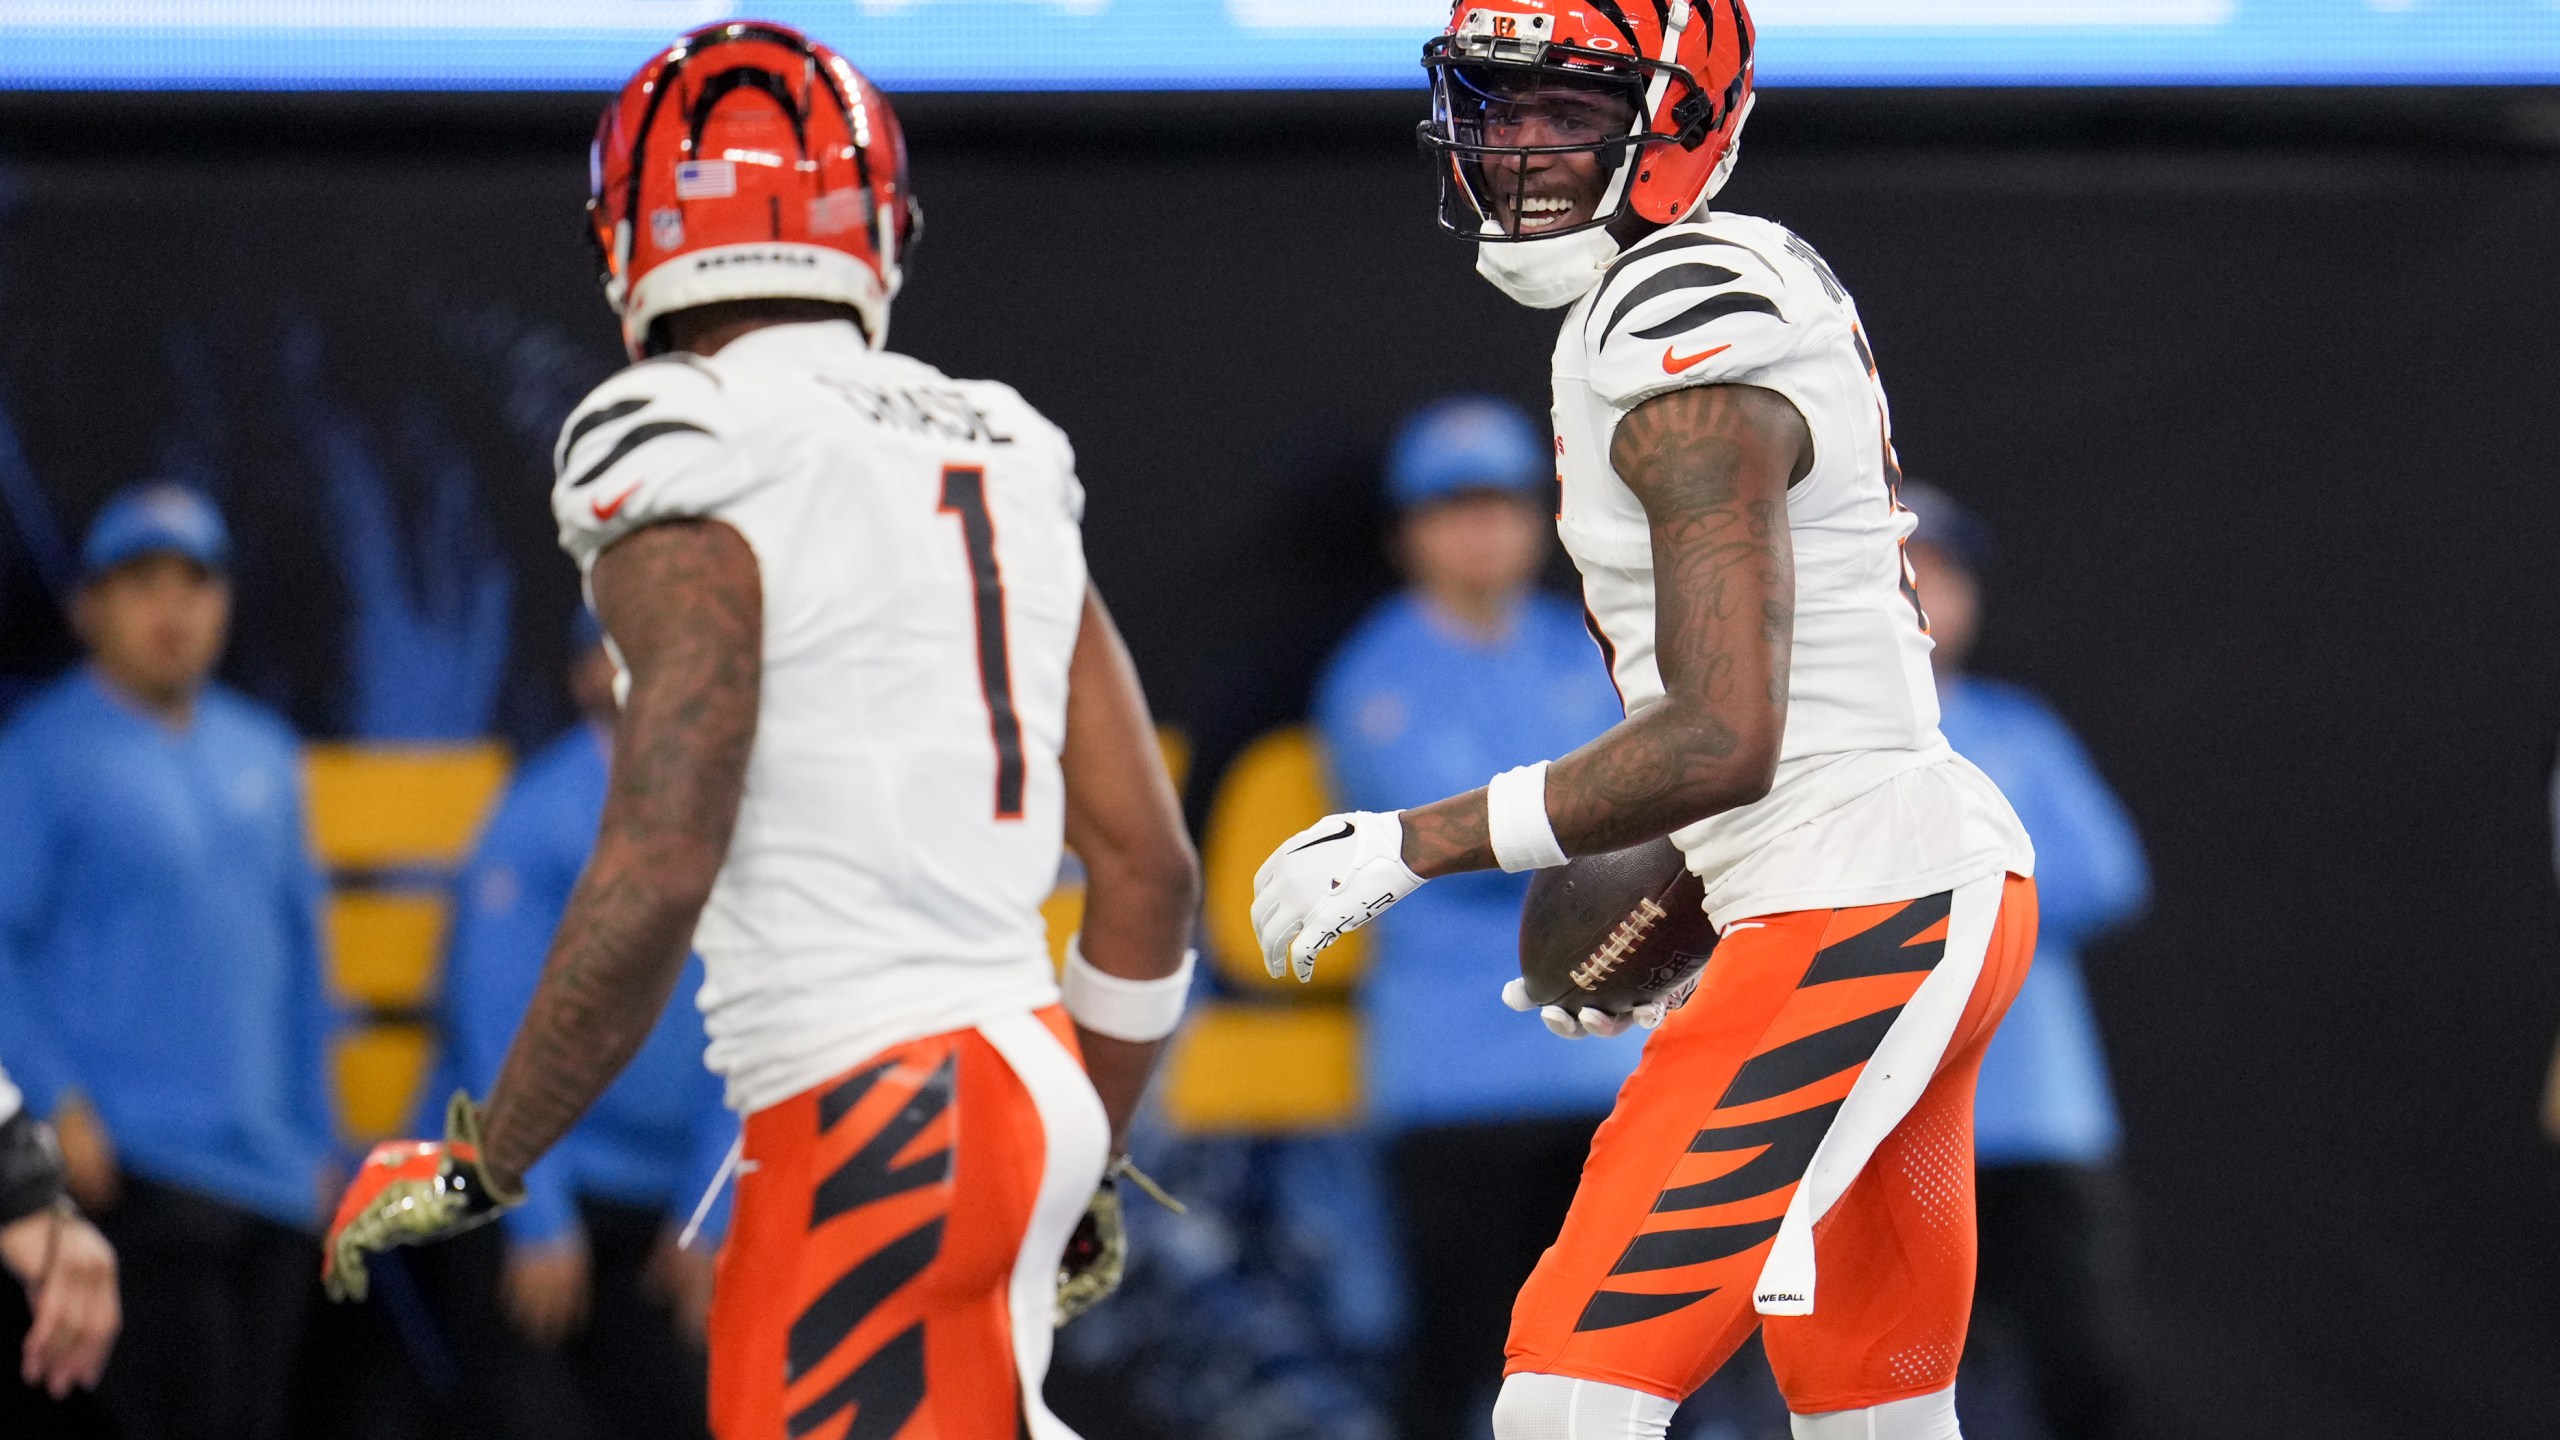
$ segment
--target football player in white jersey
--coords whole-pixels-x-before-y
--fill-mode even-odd
[[[1798,1437],[1933,1440],[1957,1434],[1952,1392],[1973,1283],[1971,1107],[1980,1054],[2029,963],[2035,924],[2031,847],[2001,794],[1939,736],[1925,622],[1900,550],[1913,522],[1899,504],[1888,413],[1855,305],[1815,251],[1777,224],[1710,210],[1752,103],[1753,28],[1741,0],[1465,0],[1428,50],[1445,225],[1480,243],[1480,270],[1521,304],[1565,310],[1553,370],[1564,540],[1582,575],[1590,620],[1627,705],[1627,720],[1574,754],[1495,777],[1487,788],[1398,814],[1331,815],[1279,848],[1259,875],[1254,916],[1269,965],[1307,977],[1321,950],[1433,877],[1486,868],[1534,869],[1671,835],[1701,879],[1722,941],[1684,1007],[1637,1016],[1547,1011],[1560,1034],[1659,1024],[1593,1148],[1568,1220],[1516,1305],[1495,1429],[1502,1440],[1659,1438],[1675,1408],[1759,1325]]]
[[[607,813],[524,1023],[485,1103],[455,1097],[447,1140],[378,1149],[350,1189],[330,1239],[332,1289],[361,1293],[366,1252],[446,1235],[496,1212],[648,1034],[691,946],[703,954],[709,1058],[745,1121],[737,1199],[710,1315],[711,1429],[722,1440],[927,1434],[958,1440],[1070,1437],[1040,1398],[1053,1326],[1117,1281],[1114,1155],[1188,986],[1197,871],[1132,664],[1084,569],[1081,491],[1066,438],[1006,385],[956,380],[882,347],[916,221],[899,127],[884,98],[843,58],[787,28],[741,21],[692,32],[641,70],[603,118],[590,214],[634,364],[578,406],[559,441],[553,513],[614,647],[624,692]],[[1061,985],[1041,915],[1065,843],[1088,872],[1087,919]]]

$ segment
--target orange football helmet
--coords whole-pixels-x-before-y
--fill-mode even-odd
[[[1754,98],[1754,27],[1743,0],[1458,0],[1448,30],[1425,46],[1424,63],[1434,82],[1433,116],[1422,127],[1423,144],[1441,159],[1442,225],[1482,242],[1544,239],[1610,225],[1630,214],[1656,227],[1681,221],[1720,187],[1736,154],[1735,142]],[[1498,144],[1508,108],[1540,87],[1573,89],[1610,101],[1612,116],[1627,117],[1623,131],[1547,144]],[[1570,224],[1528,224],[1522,193],[1496,194],[1499,187],[1523,185],[1538,156],[1597,155],[1609,176],[1595,212]]]
[[[602,258],[604,287],[635,359],[653,350],[652,322],[672,311],[729,300],[795,297],[843,304],[857,311],[874,348],[885,343],[890,307],[902,284],[902,264],[921,229],[921,210],[910,192],[903,134],[887,101],[865,76],[833,50],[779,24],[736,20],[696,29],[642,67],[605,112],[591,150],[590,234]]]

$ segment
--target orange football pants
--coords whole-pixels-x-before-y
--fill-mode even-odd
[[[717,1440],[1006,1440],[1069,1435],[1037,1398],[1049,1351],[1057,1259],[1100,1178],[1108,1137],[1099,1102],[1083,1078],[1070,1021],[1054,1006],[1037,1014],[902,1044],[786,1101],[747,1116],[731,1232],[719,1258],[710,1325],[710,1423]]]
[[[1594,1141],[1560,1238],[1543,1257],[1515,1304],[1506,1373],[1546,1373],[1631,1388],[1676,1401],[1695,1391],[1758,1325],[1782,1392],[1796,1414],[1858,1409],[1934,1392],[1952,1384],[1964,1342],[1975,1274],[1972,1110],[1982,1051],[2027,973],[2035,939],[2034,882],[2012,875],[1973,892],[1968,902],[1997,916],[1961,927],[1982,952],[1969,995],[1948,988],[1956,969],[1919,1004],[1923,983],[1961,956],[1948,953],[1957,890],[1908,902],[1760,917],[1729,926],[1692,997],[1657,1029]],[[1820,1281],[1811,1315],[1760,1315],[1754,1301],[1782,1221],[1811,1168],[1837,1195],[1810,1227]],[[1890,1125],[1860,1169],[1825,1141]],[[1893,1066],[1927,1078],[1914,1101],[1895,1101]],[[1872,1062],[1877,1082],[1851,1098]]]

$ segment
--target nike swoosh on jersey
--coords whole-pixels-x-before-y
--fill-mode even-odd
[[[1677,375],[1704,361],[1731,349],[1728,343],[1688,357],[1681,357],[1676,354],[1676,346],[1667,347],[1663,361],[1663,367],[1666,373]]]
[[[1320,837],[1293,848],[1292,853],[1298,853],[1316,846],[1349,838],[1355,833],[1356,827],[1350,822],[1346,821],[1339,832]]]
[[[593,502],[591,508],[594,518],[599,522],[609,522],[621,511],[626,503],[642,488],[642,484],[635,484],[609,502]]]

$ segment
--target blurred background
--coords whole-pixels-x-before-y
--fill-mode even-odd
[[[1252,866],[1351,781],[1317,702],[1334,657],[1402,586],[1432,591],[1417,549],[1391,443],[1417,406],[1463,393],[1542,415],[1554,317],[1511,306],[1433,224],[1418,55],[1441,0],[781,0],[743,12],[694,0],[450,0],[432,12],[365,0],[0,2],[0,712],[76,665],[82,537],[111,496],[144,479],[195,487],[228,517],[234,613],[220,681],[287,720],[305,750],[311,840],[329,885],[321,950],[343,1013],[326,1074],[345,1147],[404,1129],[447,1056],[457,879],[520,764],[575,726],[576,575],[551,538],[548,449],[572,403],[623,362],[580,227],[587,139],[604,94],[682,27],[742,12],[805,26],[870,70],[899,105],[928,222],[891,342],[951,372],[1010,380],[1074,437],[1091,499],[1087,547],[1149,685],[1207,862],[1214,983],[1169,1070],[1148,1149],[1195,1216],[1144,1218],[1131,1291],[1068,1335],[1054,1390],[1091,1437],[1392,1436],[1430,1294],[1396,1210],[1415,1180],[1406,1131],[1465,1120],[1372,1103],[1396,1050],[1354,965],[1313,995],[1265,989],[1242,919]],[[2560,721],[2560,472],[2550,434],[2560,384],[2560,6],[2537,0],[1763,0],[1759,107],[1723,208],[1777,218],[1816,244],[1857,296],[1891,395],[1901,459],[1996,545],[1945,537],[1983,601],[1971,669],[2027,688],[2064,718],[2148,854],[2149,896],[2090,926],[2082,969],[2120,1124],[2089,1153],[2108,1179],[2114,1435],[2548,1436],[2560,1392],[2560,1163],[2536,1126],[2560,1010],[2550,776]],[[319,1323],[298,1434],[390,1434],[458,1380],[429,1295],[409,1311]],[[2094,1434],[2035,1402],[2035,1357],[1987,1356],[1978,1437]],[[1742,1378],[1683,1421],[1690,1436],[1767,1434],[1769,1402]],[[1569,595],[1569,574],[1531,552],[1521,573]],[[1492,470],[1446,493],[1521,489]]]

